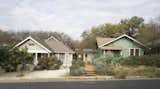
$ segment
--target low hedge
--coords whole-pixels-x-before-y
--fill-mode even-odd
[[[146,55],[142,56],[137,56],[123,57],[115,57],[105,56],[101,56],[97,58],[94,59],[94,63],[101,62],[108,64],[115,65],[125,65],[134,66],[143,65],[147,66],[160,67],[160,55]]]
[[[160,67],[160,55],[146,55],[142,56],[133,56],[125,58],[124,57],[121,61],[121,65],[128,65],[132,66],[143,65],[147,66]]]
[[[62,64],[63,63],[59,60],[58,60],[56,56],[52,56],[52,57],[47,58],[49,57],[43,57],[39,59],[39,63],[38,64],[35,68],[35,70],[54,70],[59,69]]]
[[[115,75],[114,74],[115,78],[121,78],[119,79],[126,78],[128,76],[137,76],[152,77],[157,77],[155,78],[160,77],[160,68],[155,67],[141,66],[134,66],[136,67],[130,66],[116,66],[113,71],[114,71]]]
[[[113,67],[111,62],[113,59],[113,57],[110,57],[102,56],[100,57],[99,57],[95,59],[94,60],[93,62],[96,68],[96,74],[101,75],[113,75],[114,74],[112,70],[113,70]]]
[[[112,75],[116,77],[114,78],[125,78],[127,76],[139,76],[156,77],[160,77],[160,55],[144,55],[146,56],[142,56],[132,57],[134,56],[128,57],[117,57],[105,56],[101,56],[94,59],[94,62],[93,62],[96,67],[96,74],[101,75]]]
[[[83,61],[82,60],[78,60],[74,62],[70,68],[70,75],[73,76],[80,76],[85,75],[84,65],[85,65]]]

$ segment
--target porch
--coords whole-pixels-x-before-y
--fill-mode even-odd
[[[35,65],[39,64],[38,63],[39,58],[45,57],[49,57],[56,56],[59,61],[60,59],[63,64],[61,65],[64,67],[70,67],[72,64],[72,59],[73,55],[69,53],[52,53],[38,52],[34,52],[36,53],[32,53],[34,57],[33,64]]]
[[[115,56],[121,56],[121,50],[103,50],[103,55],[108,55],[117,57]]]

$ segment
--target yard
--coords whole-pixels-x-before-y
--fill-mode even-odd
[[[98,75],[105,76],[103,75],[110,76],[114,76],[114,78],[118,78],[122,79],[136,77],[134,78],[138,77],[153,78],[159,78],[160,76],[160,58],[159,60],[160,56],[158,55],[149,55],[151,56],[144,55],[146,56],[134,57],[125,57],[127,58],[119,57],[115,57],[103,56],[94,58],[94,61],[92,65],[95,66],[95,74]],[[79,60],[80,61],[75,62],[71,68],[71,72],[70,74],[74,76],[84,76],[86,75],[85,66],[86,64],[83,62]],[[94,69],[90,69],[93,70],[94,72]]]

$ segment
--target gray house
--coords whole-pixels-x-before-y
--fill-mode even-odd
[[[70,67],[72,64],[73,54],[76,53],[62,42],[58,40],[54,37],[52,36],[47,39],[41,39],[37,37],[30,36],[20,42],[14,47],[16,47],[21,50],[26,49],[27,49],[28,54],[29,53],[32,53],[34,56],[34,64],[37,65],[38,63],[38,59],[43,56],[52,57],[50,56],[54,55],[60,60],[63,62],[63,66],[66,67]]]

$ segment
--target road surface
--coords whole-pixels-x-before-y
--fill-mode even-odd
[[[56,82],[42,82],[26,83],[0,83],[0,89],[160,89],[160,79],[149,79],[143,80],[143,79],[141,80],[115,80],[99,81],[72,81]]]

